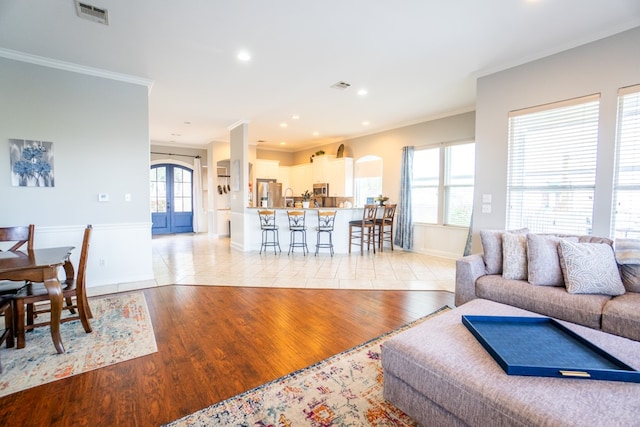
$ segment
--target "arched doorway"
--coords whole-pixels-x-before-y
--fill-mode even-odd
[[[188,168],[172,164],[159,164],[151,166],[150,175],[150,187],[152,222],[152,234],[184,233],[193,231],[193,172]]]

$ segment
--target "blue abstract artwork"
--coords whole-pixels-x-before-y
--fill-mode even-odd
[[[54,187],[53,148],[53,143],[51,142],[15,139],[9,139],[12,186],[37,187]]]

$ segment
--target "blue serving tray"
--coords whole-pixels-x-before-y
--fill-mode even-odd
[[[480,316],[462,315],[462,322],[508,375],[515,375],[608,380],[640,383],[640,372],[629,366],[551,318],[545,317],[526,317]]]

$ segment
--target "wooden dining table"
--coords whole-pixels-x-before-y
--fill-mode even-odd
[[[48,293],[51,305],[51,311],[50,330],[53,343],[58,353],[65,353],[60,333],[60,322],[63,304],[61,284],[58,278],[58,268],[62,266],[68,279],[74,277],[74,269],[69,257],[74,246],[67,246],[20,251],[8,251],[0,252],[0,280],[23,281],[39,282],[44,283]],[[17,348],[23,348],[25,344],[24,331],[16,333],[17,343]]]

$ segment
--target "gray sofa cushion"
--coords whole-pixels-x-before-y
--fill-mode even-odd
[[[604,295],[589,294],[581,295],[568,293],[564,287],[536,286],[524,281],[504,279],[497,275],[487,275],[479,278],[476,282],[476,293],[478,297],[506,304],[552,317],[597,329],[601,329],[601,317],[604,306],[611,297]]]
[[[569,241],[578,242],[578,237],[561,237],[554,235],[549,235],[530,233],[527,236],[528,277],[528,282],[534,285],[551,286],[564,286],[564,280],[559,258],[558,249],[559,242],[564,239]]]
[[[640,293],[640,265],[629,264],[625,264],[620,266],[620,273],[625,289],[629,292],[633,292]]]
[[[640,317],[638,313],[640,309],[640,293],[627,293],[613,298],[604,305],[602,320],[602,330],[609,333],[626,337],[640,342]]]

